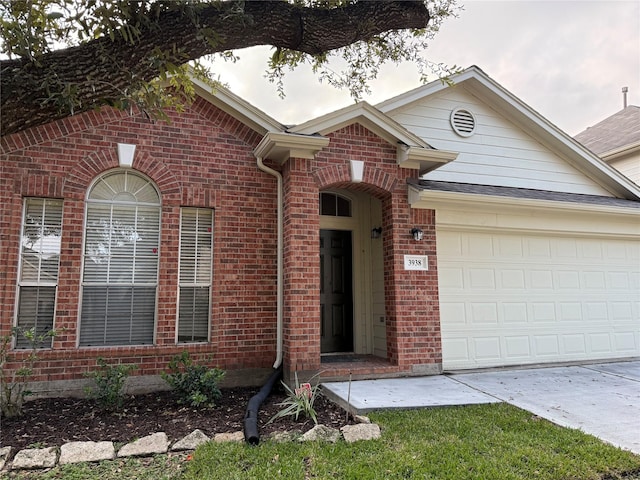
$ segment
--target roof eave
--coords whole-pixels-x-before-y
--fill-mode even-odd
[[[423,175],[440,167],[449,163],[457,158],[458,153],[449,151],[426,149],[418,147],[412,147],[404,145],[399,145],[397,151],[397,162],[399,166],[403,168],[418,169],[420,174]]]
[[[640,141],[630,144],[625,145],[602,153],[600,156],[603,160],[608,161],[612,160],[639,152],[640,152]]]
[[[280,132],[267,132],[263,138],[254,150],[254,155],[259,158],[270,159],[277,162],[281,165],[290,158],[298,158],[313,159],[317,153],[329,144],[329,138],[320,136],[311,136]]]
[[[205,100],[229,114],[258,133],[264,135],[270,131],[284,131],[286,127],[259,109],[252,105],[222,86],[212,87],[201,80],[196,78],[192,78],[196,94]]]
[[[499,205],[520,209],[524,207],[533,208],[552,209],[558,211],[575,211],[601,213],[612,215],[633,216],[638,216],[639,210],[635,208],[587,203],[572,202],[544,199],[521,198],[509,196],[444,191],[440,190],[428,190],[422,189],[410,183],[408,187],[409,192],[408,197],[411,208],[434,208],[439,202],[448,206],[460,205],[466,208],[482,208],[482,205]]]

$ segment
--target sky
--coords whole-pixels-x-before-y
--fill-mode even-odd
[[[457,18],[447,19],[424,53],[425,57],[434,62],[465,67],[476,65],[493,79],[552,123],[572,136],[623,109],[622,87],[628,87],[628,105],[640,105],[640,1],[604,0],[506,0],[498,1],[476,0],[458,0],[463,7]],[[257,47],[236,52],[241,59],[235,64],[215,62],[212,69],[232,91],[280,122],[286,124],[297,124],[354,103],[348,93],[320,83],[309,69],[301,69],[287,74],[284,85],[286,98],[280,99],[275,85],[263,77],[271,51],[269,47]],[[373,105],[420,85],[418,70],[410,64],[383,67],[378,79],[371,84],[372,93],[362,99]]]

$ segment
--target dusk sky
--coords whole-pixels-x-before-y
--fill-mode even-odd
[[[509,1],[459,0],[464,7],[457,18],[447,19],[424,55],[433,62],[466,67],[475,64],[496,81],[554,124],[572,136],[622,109],[622,86],[628,86],[628,104],[640,105],[640,1],[621,1],[611,0],[535,1],[513,0]],[[347,91],[340,91],[319,82],[307,68],[289,74],[285,79],[286,99],[279,99],[275,85],[263,78],[270,50],[267,46],[238,51],[241,60],[235,64],[216,63],[214,70],[232,91],[282,123],[295,124],[353,103]],[[399,67],[391,65],[383,69],[378,80],[371,85],[372,94],[363,98],[373,105],[420,85],[418,71],[409,63]]]

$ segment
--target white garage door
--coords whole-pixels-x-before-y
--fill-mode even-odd
[[[640,355],[640,242],[632,240],[599,239],[584,237],[572,238],[558,235],[468,231],[448,227],[438,230],[437,238],[443,353],[443,367],[447,370],[509,365],[632,357]]]

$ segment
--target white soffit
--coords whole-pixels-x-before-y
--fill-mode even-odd
[[[317,153],[329,144],[329,138],[320,136],[310,136],[279,132],[268,132],[263,138],[254,150],[254,156],[262,158],[277,161],[281,164],[292,157],[299,158],[313,159]]]

